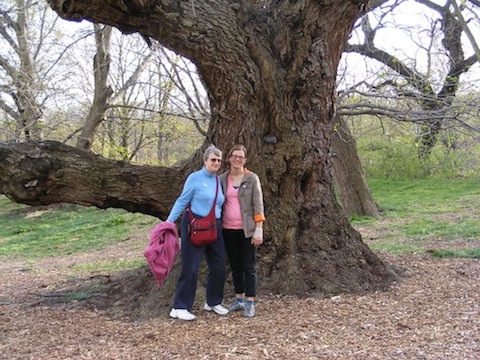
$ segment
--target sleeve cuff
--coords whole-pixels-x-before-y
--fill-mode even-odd
[[[254,221],[257,222],[263,222],[265,221],[265,217],[264,214],[259,213],[254,215]]]

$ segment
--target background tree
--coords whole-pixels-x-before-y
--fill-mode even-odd
[[[83,96],[83,90],[76,85],[75,78],[85,79],[84,74],[77,73],[81,60],[78,56],[70,58],[70,54],[78,45],[80,40],[90,35],[82,31],[72,34],[68,29],[59,27],[58,22],[64,22],[55,15],[45,2],[19,1],[6,0],[0,6],[0,109],[2,113],[1,138],[19,141],[32,139],[49,138],[64,138],[69,136],[66,129],[71,127],[80,112],[77,104]]]
[[[128,105],[126,94],[129,89],[137,84],[139,78],[152,59],[154,53],[149,51],[145,54],[146,49],[142,49],[136,54],[137,64],[130,63],[130,69],[118,69],[116,73],[121,81],[116,84],[115,91],[108,83],[108,78],[112,76],[109,71],[111,63],[110,58],[110,45],[112,29],[110,26],[101,27],[100,25],[94,24],[95,43],[97,51],[93,59],[94,89],[94,94],[93,101],[80,134],[77,139],[77,147],[85,150],[89,150],[93,141],[93,137],[97,128],[107,115],[107,111],[119,104]],[[125,149],[126,145],[127,136],[123,136],[124,141],[123,146]],[[131,155],[126,158],[127,160],[133,156]],[[125,79],[128,73],[129,77]]]
[[[334,131],[332,137],[333,163],[334,177],[337,188],[342,208],[346,216],[360,215],[367,216],[379,216],[380,212],[368,185],[361,161],[358,154],[355,140],[351,133],[349,128],[342,116],[337,116],[335,120]]]
[[[409,55],[408,48],[396,53],[378,45],[377,39],[393,20],[389,16],[392,10],[411,6],[409,1],[383,1],[382,7],[378,7],[377,11],[363,17],[359,28],[360,34],[356,43],[350,40],[344,51],[351,53],[357,53],[384,65],[380,74],[371,81],[358,82],[358,86],[348,89],[347,94],[356,93],[361,101],[344,103],[339,109],[339,113],[344,115],[361,114],[376,114],[390,117],[398,121],[405,121],[418,124],[418,135],[419,141],[418,154],[422,159],[429,156],[438,139],[440,132],[453,126],[470,127],[465,104],[457,99],[457,95],[461,88],[461,76],[467,73],[480,59],[475,51],[468,49],[469,41],[463,41],[461,37],[472,33],[465,24],[471,20],[478,22],[478,3],[469,1],[464,3],[463,10],[470,19],[466,22],[451,1],[445,1],[443,5],[427,0],[416,1],[424,7],[424,22],[431,26],[421,29],[408,28],[393,24],[402,29],[403,34],[410,34],[410,40],[415,46],[416,55]]]
[[[203,100],[197,95],[194,100],[186,90],[183,82],[188,81],[188,89],[196,89],[198,80],[189,67],[194,68],[184,60],[179,60],[178,56],[149,41],[149,45],[139,36],[123,37],[115,30],[95,24],[95,49],[93,78],[91,90],[87,88],[86,95],[92,96],[92,100],[83,106],[88,110],[85,121],[76,132],[72,133],[69,137],[75,137],[78,131],[77,147],[96,152],[113,159],[120,159],[139,163],[168,164],[179,157],[186,157],[199,142],[200,136],[194,134],[194,126],[200,129],[192,110]],[[157,146],[157,153],[151,150]],[[167,156],[174,150],[175,155]],[[85,56],[91,53],[83,51]],[[193,120],[193,125],[188,124]]]
[[[378,210],[367,184],[355,144],[355,140],[343,117],[350,116],[354,122],[360,122],[365,115],[376,116],[384,121],[388,118],[417,125],[416,133],[420,143],[418,154],[427,171],[427,158],[431,153],[441,131],[447,136],[449,129],[465,130],[469,132],[475,128],[472,114],[478,106],[464,96],[460,99],[457,93],[465,89],[466,81],[460,82],[460,75],[467,72],[472,64],[478,60],[477,51],[465,61],[463,54],[471,42],[473,50],[477,48],[472,32],[455,2],[446,1],[443,7],[429,1],[420,1],[426,9],[421,11],[423,19],[422,24],[396,22],[395,14],[402,15],[402,11],[420,6],[411,1],[378,1],[369,3],[370,11],[360,20],[346,49],[347,53],[364,56],[368,65],[359,73],[365,75],[361,81],[351,83],[352,75],[359,66],[353,66],[354,61],[351,56],[345,56],[345,68],[341,69],[338,114],[332,145],[335,153],[341,155],[334,157],[334,175],[343,209],[347,215],[378,215]],[[465,3],[461,8],[469,13],[469,23],[478,22],[477,5],[473,1],[468,9]],[[419,10],[412,9],[413,17],[419,17]],[[467,35],[469,40],[461,39],[462,33]],[[440,11],[441,17],[434,15]]]
[[[45,96],[44,89],[49,80],[48,69],[48,63],[39,64],[42,53],[47,46],[44,40],[52,30],[54,19],[50,18],[50,22],[44,21],[39,22],[39,18],[48,19],[47,4],[24,0],[7,1],[0,4],[0,43],[3,47],[0,56],[0,107],[8,118],[12,119],[14,124],[13,128],[14,136],[18,141],[22,138],[28,140],[40,140],[42,136],[42,124],[43,116],[42,105]],[[38,13],[38,17],[33,15]]]
[[[1,135],[1,139],[32,139],[32,131],[37,138],[43,137],[76,144],[82,149],[90,149],[98,129],[100,137],[93,150],[113,158],[158,163],[155,152],[149,154],[148,145],[157,143],[159,128],[154,128],[160,113],[165,117],[165,129],[168,135],[162,134],[164,154],[176,147],[176,155],[170,156],[173,162],[179,157],[186,157],[199,140],[193,134],[195,129],[179,116],[186,113],[186,109],[171,110],[171,101],[160,103],[160,98],[181,100],[180,92],[172,93],[173,69],[171,75],[160,65],[161,61],[171,62],[174,56],[164,56],[167,51],[151,51],[144,40],[133,35],[124,40],[116,29],[95,24],[98,31],[92,31],[92,27],[74,24],[65,28],[65,22],[57,17],[45,3],[10,1],[1,5],[2,29],[0,35],[1,49],[0,82]],[[191,140],[186,146],[172,140],[184,137]],[[99,123],[108,118],[108,124],[99,129]],[[177,75],[185,77],[185,73],[177,70]],[[27,127],[28,119],[37,119]],[[64,22],[64,28],[58,25]],[[91,63],[87,58],[95,59]]]
[[[109,98],[113,95],[113,90],[107,83],[110,65],[110,58],[109,49],[112,29],[109,25],[102,29],[100,25],[94,24],[95,41],[97,50],[93,60],[94,88],[94,96],[90,110],[85,120],[85,123],[77,140],[77,145],[80,149],[89,150],[95,130],[104,117],[107,109],[107,105]]]

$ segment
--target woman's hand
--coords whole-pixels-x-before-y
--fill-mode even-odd
[[[252,245],[257,246],[261,245],[263,242],[263,228],[257,227],[256,226],[254,234],[252,238],[251,243]]]

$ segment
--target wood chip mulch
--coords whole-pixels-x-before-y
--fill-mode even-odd
[[[387,262],[406,269],[403,280],[386,291],[364,295],[343,295],[330,298],[299,298],[259,293],[256,318],[245,320],[239,312],[222,317],[195,308],[197,319],[192,322],[184,322],[163,317],[140,321],[135,321],[125,317],[113,317],[102,311],[64,305],[41,305],[39,295],[53,291],[70,276],[68,270],[73,264],[92,259],[83,257],[100,256],[91,254],[47,259],[25,264],[19,260],[3,258],[0,264],[0,359],[222,359],[459,359],[480,359],[480,261],[473,259],[437,259],[428,255],[402,255],[378,254]],[[130,256],[138,256],[138,248]]]

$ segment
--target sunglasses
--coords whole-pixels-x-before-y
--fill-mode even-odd
[[[210,158],[212,159],[208,159],[213,163],[217,162],[220,163],[222,162],[222,159],[216,158]]]

